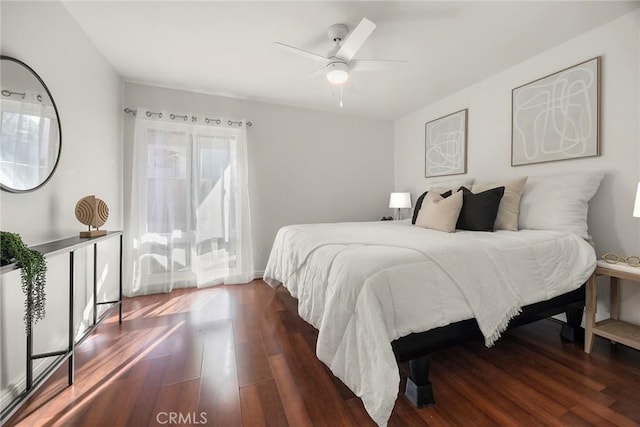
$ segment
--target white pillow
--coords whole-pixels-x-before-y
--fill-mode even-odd
[[[451,189],[454,193],[461,187],[466,187],[470,189],[474,181],[474,178],[463,178],[459,179],[452,179],[436,182],[431,182],[426,186],[426,191],[435,191],[439,193],[443,193]]]
[[[463,192],[453,193],[450,197],[444,198],[434,191],[430,191],[425,197],[423,201],[422,206],[418,214],[415,225],[424,228],[433,229],[450,233],[455,231],[457,222],[459,217],[463,202]]]
[[[529,177],[520,204],[519,225],[521,229],[555,230],[573,232],[586,240],[590,241],[587,223],[588,203],[595,194],[603,177],[603,173],[583,174],[557,175],[539,177]]]
[[[482,183],[478,184],[474,184],[471,190],[474,193],[479,193],[497,187],[505,187],[504,194],[500,202],[499,208],[494,227],[495,230],[518,230],[518,220],[521,197],[525,188],[527,177],[518,178],[506,181],[502,181],[486,184]]]

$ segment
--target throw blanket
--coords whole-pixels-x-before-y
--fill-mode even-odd
[[[376,223],[315,224],[283,227],[277,234],[265,273],[265,281],[274,287],[283,283],[298,300],[300,316],[319,329],[317,356],[360,397],[372,418],[380,425],[386,425],[398,391],[399,375],[390,342],[404,335],[427,330],[475,316],[487,345],[492,345],[522,305],[546,299],[577,288],[587,279],[595,267],[595,255],[590,245],[572,234],[532,231],[484,233],[462,232],[451,234],[418,228],[402,222]],[[563,257],[550,263],[549,255]],[[556,286],[557,279],[562,279],[563,287]]]

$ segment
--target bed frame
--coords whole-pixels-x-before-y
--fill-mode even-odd
[[[424,332],[411,334],[396,340],[391,343],[397,362],[409,362],[410,374],[406,382],[405,395],[418,409],[435,404],[432,387],[429,377],[429,362],[432,354],[438,350],[456,345],[462,344],[470,340],[483,337],[475,319],[468,319]],[[507,329],[510,329],[565,312],[567,316],[567,323],[562,325],[561,338],[571,341],[582,341],[584,336],[584,329],[580,327],[585,303],[585,285],[569,293],[564,294],[549,300],[529,305],[522,308],[522,312],[511,320]]]

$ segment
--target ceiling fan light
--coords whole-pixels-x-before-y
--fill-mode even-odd
[[[339,85],[344,83],[348,80],[349,76],[349,71],[348,67],[345,63],[339,62],[335,62],[327,65],[327,71],[326,76],[328,81],[332,84]]]

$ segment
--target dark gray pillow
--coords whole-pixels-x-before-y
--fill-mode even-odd
[[[465,187],[460,187],[459,191],[463,191],[463,205],[456,227],[457,229],[475,231],[494,231],[494,226],[498,213],[500,202],[504,194],[505,187],[503,186],[484,191],[479,193],[473,193]]]

